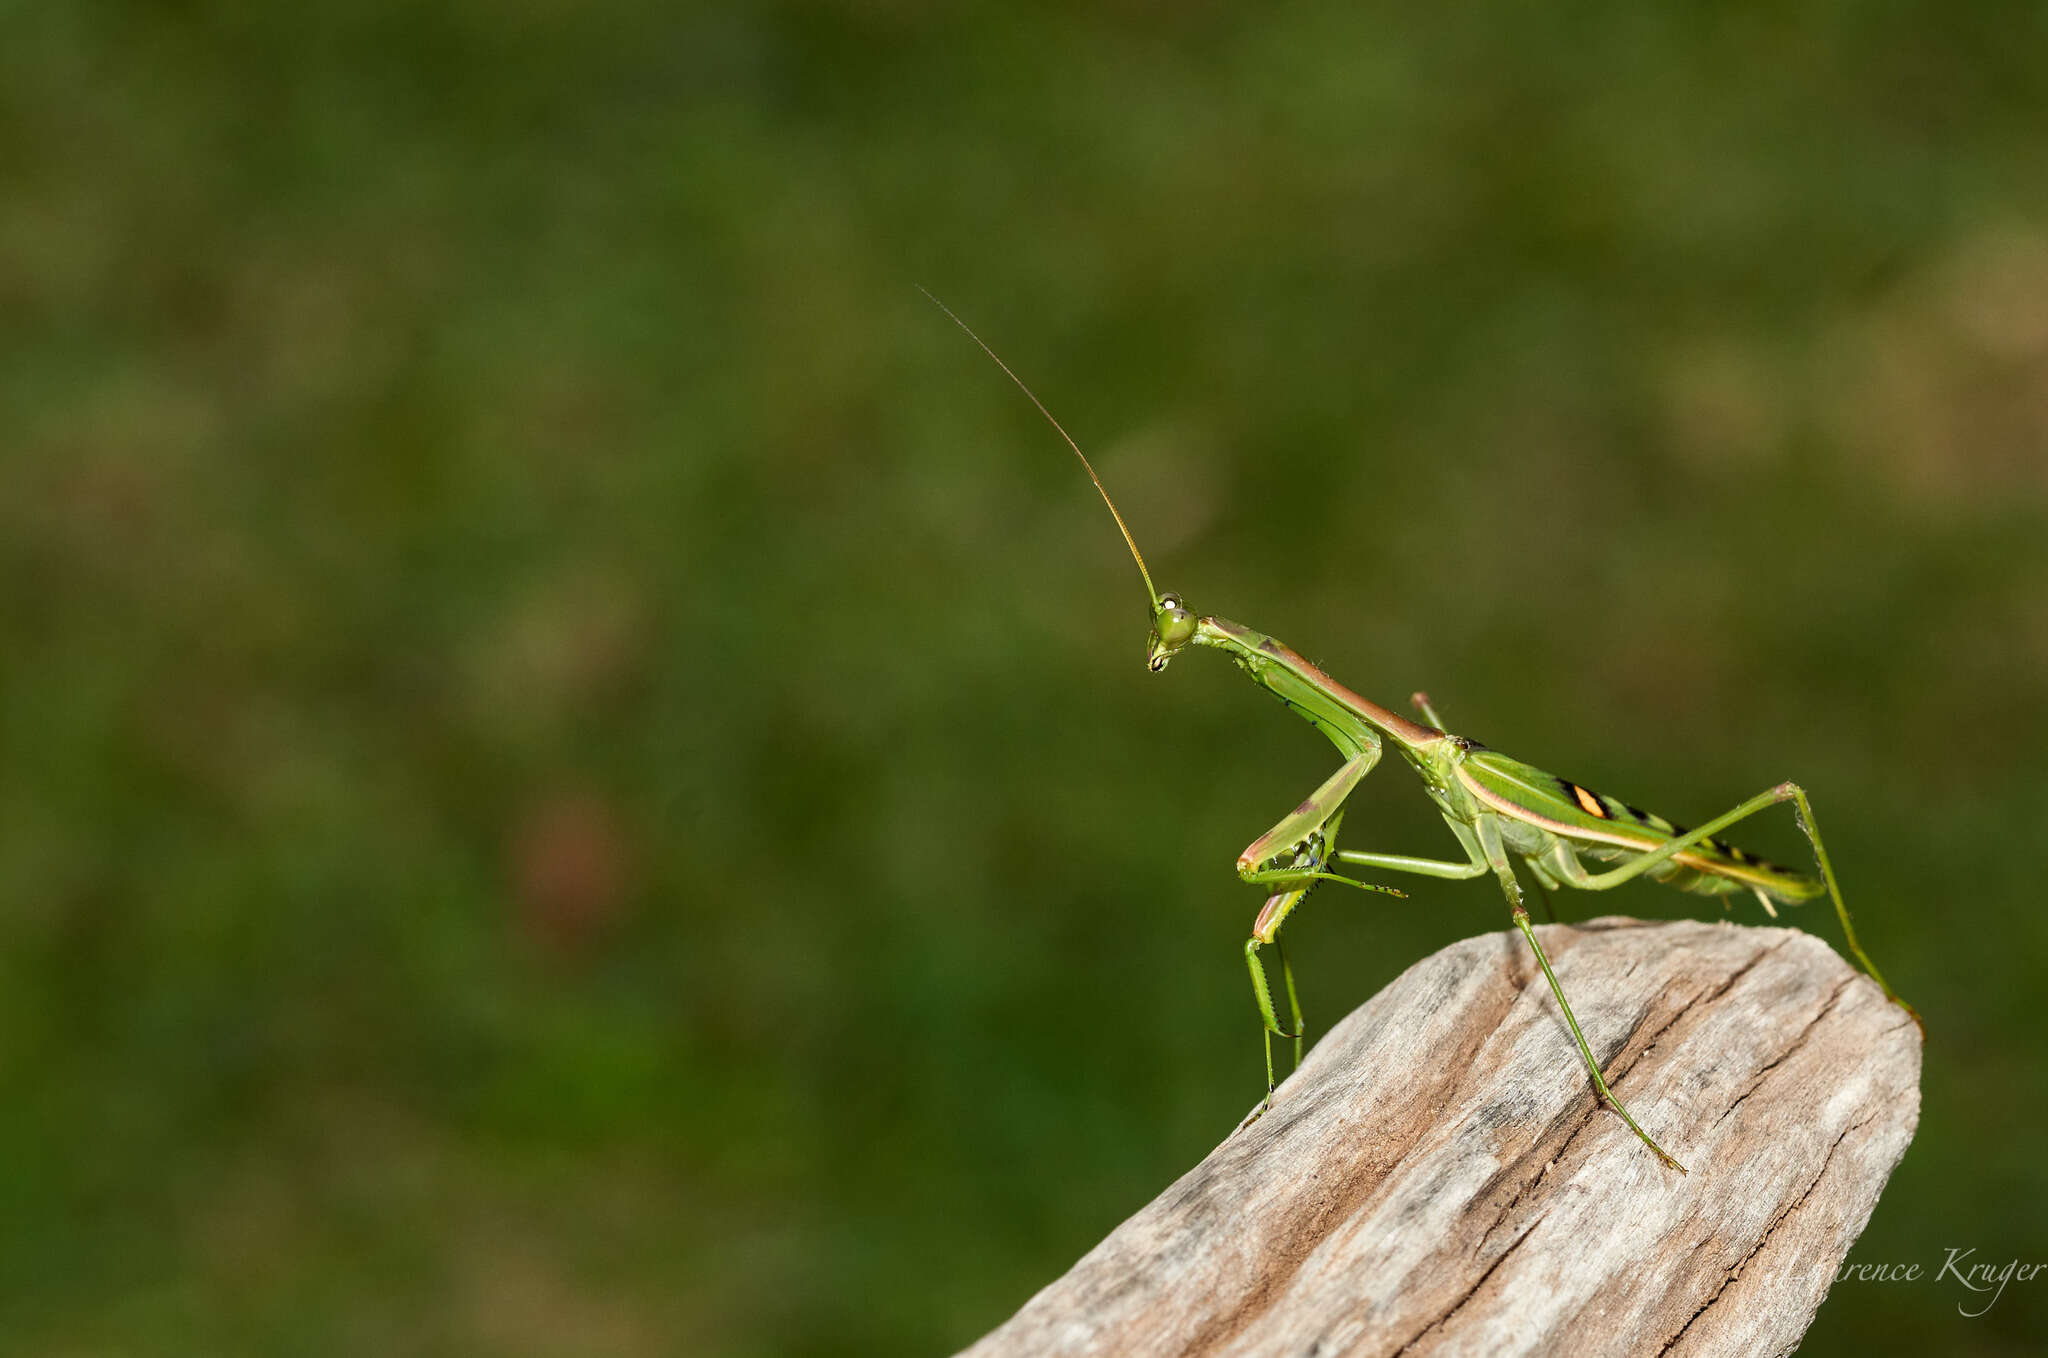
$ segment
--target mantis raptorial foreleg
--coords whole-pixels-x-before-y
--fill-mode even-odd
[[[1343,763],[1316,791],[1244,849],[1237,862],[1237,870],[1246,881],[1277,880],[1271,870],[1285,866],[1303,849],[1309,847],[1339,813],[1344,801],[1380,758],[1380,744],[1376,741]],[[1319,855],[1312,867],[1319,869],[1326,855]],[[1325,845],[1333,835],[1322,836]]]
[[[1244,873],[1248,881],[1283,880],[1291,884],[1269,897],[1259,913],[1245,947],[1245,957],[1263,1027],[1268,1099],[1275,1085],[1270,1039],[1275,1035],[1293,1040],[1295,1065],[1301,1061],[1304,1022],[1293,975],[1279,940],[1279,931],[1286,918],[1319,880],[1336,876],[1320,871],[1342,819],[1340,808],[1323,821],[1319,820],[1303,848],[1295,856],[1294,865]],[[1258,953],[1262,944],[1274,944],[1280,958],[1293,1026],[1291,1031],[1281,1028],[1274,1010],[1269,983]]]
[[[1510,905],[1513,922],[1530,945],[1564,1016],[1598,1093],[1662,1162],[1682,1173],[1686,1173],[1685,1167],[1661,1148],[1638,1123],[1611,1091],[1557,979],[1546,954],[1536,936],[1528,913],[1523,903],[1520,885],[1501,841],[1498,827],[1492,817],[1485,817],[1477,824],[1478,837],[1489,866],[1495,871]]]
[[[1293,1040],[1296,1066],[1301,1060],[1304,1022],[1292,971],[1278,937],[1278,920],[1285,917],[1314,884],[1307,884],[1271,896],[1259,915],[1262,922],[1269,914],[1277,916],[1270,928],[1262,930],[1256,926],[1253,934],[1247,941],[1244,952],[1257,1006],[1262,1019],[1268,1102],[1276,1084],[1270,1042],[1273,1035]],[[1293,1024],[1292,1032],[1280,1027],[1274,1008],[1268,980],[1258,952],[1264,943],[1272,943],[1279,955]]]
[[[1280,962],[1284,984],[1287,994],[1293,1030],[1293,1065],[1298,1069],[1302,1056],[1303,1034],[1305,1030],[1305,1023],[1298,997],[1295,980],[1284,946],[1284,942],[1276,936],[1274,946]]]
[[[1319,880],[1334,879],[1365,889],[1386,890],[1323,871],[1341,823],[1343,802],[1379,759],[1380,747],[1377,739],[1346,761],[1322,786],[1245,849],[1236,864],[1241,878],[1249,883],[1282,885],[1262,906],[1245,947],[1246,962],[1263,1027],[1269,1099],[1275,1084],[1270,1042],[1274,1035],[1293,1040],[1297,1066],[1301,1058],[1304,1026],[1292,972],[1281,949],[1280,956],[1293,1024],[1292,1032],[1280,1026],[1275,1012],[1269,982],[1258,953],[1263,944],[1278,944],[1278,932],[1287,917]]]

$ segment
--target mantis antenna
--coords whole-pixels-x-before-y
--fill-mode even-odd
[[[1066,442],[1080,460],[1115,520],[1137,565],[1156,611],[1160,604],[1160,598],[1153,584],[1144,560],[1126,523],[1092,465],[1073,438],[1025,383],[960,317],[928,290],[918,284],[918,289],[980,347],[1024,393]]]

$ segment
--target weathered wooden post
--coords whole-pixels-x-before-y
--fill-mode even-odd
[[[1543,940],[1616,1093],[1690,1174],[1664,1169],[1612,1112],[1598,1106],[1561,1016],[1526,946],[1510,931],[1464,940],[1420,962],[1334,1028],[1281,1089],[1270,1113],[1223,1144],[974,1347],[970,1356],[1106,1355],[1783,1354],[1794,1349],[1917,1127],[1921,1038],[1913,1022],[1818,938],[1790,929],[1609,919],[1542,929]]]

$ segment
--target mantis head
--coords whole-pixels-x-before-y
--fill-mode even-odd
[[[1185,647],[1197,635],[1198,623],[1195,615],[1185,607],[1179,596],[1169,592],[1159,596],[1155,607],[1147,649],[1147,665],[1149,670],[1156,673],[1164,670],[1172,657]]]

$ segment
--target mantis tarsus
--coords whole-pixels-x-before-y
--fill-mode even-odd
[[[1242,880],[1270,889],[1244,950],[1266,1048],[1267,1095],[1247,1122],[1269,1107],[1275,1088],[1271,1039],[1290,1039],[1299,1064],[1304,1024],[1291,969],[1279,944],[1281,926],[1310,890],[1325,881],[1398,895],[1403,893],[1330,870],[1335,864],[1451,879],[1494,876],[1552,991],[1599,1095],[1663,1164],[1684,1174],[1684,1166],[1659,1146],[1611,1092],[1531,924],[1515,862],[1544,889],[1604,890],[1641,876],[1699,894],[1724,895],[1747,888],[1773,918],[1776,903],[1797,904],[1826,895],[1833,902],[1851,952],[1886,995],[1920,1023],[1918,1014],[1891,990],[1858,941],[1804,789],[1782,781],[1693,830],[1449,733],[1424,693],[1413,696],[1424,725],[1358,695],[1278,640],[1224,618],[1196,614],[1175,594],[1158,592],[1127,524],[1085,454],[1039,399],[966,323],[929,292],[925,293],[1010,377],[1076,454],[1117,523],[1152,600],[1146,666],[1157,673],[1189,646],[1222,650],[1259,685],[1328,738],[1344,758],[1338,771],[1239,855],[1236,866]],[[1465,853],[1463,861],[1334,848],[1346,801],[1389,743],[1417,774]],[[1819,877],[1780,868],[1717,837],[1722,830],[1766,808],[1789,800],[1815,856]],[[1292,1028],[1280,1025],[1260,950],[1271,944],[1279,956]],[[1584,858],[1616,865],[1592,871]]]

